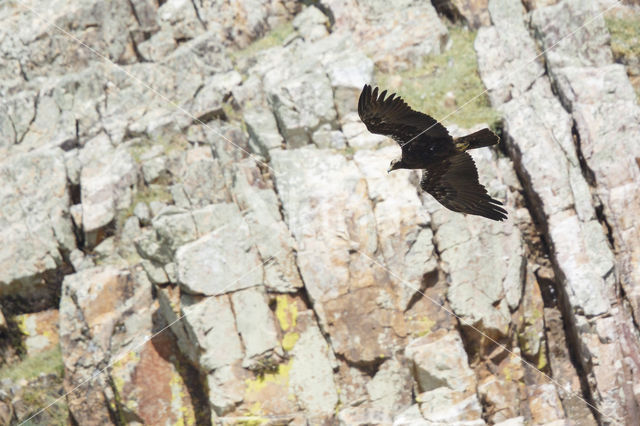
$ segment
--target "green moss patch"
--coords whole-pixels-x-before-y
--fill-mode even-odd
[[[4,379],[7,378],[16,381],[22,379],[30,380],[37,377],[42,373],[49,374],[53,373],[62,378],[64,369],[62,361],[61,352],[59,346],[57,346],[48,350],[26,357],[19,361],[11,364],[5,365],[0,368],[0,377]]]
[[[29,383],[21,387],[16,396],[15,404],[21,405],[20,410],[26,414],[18,422],[25,420],[58,398],[62,393],[62,386],[64,370],[60,348],[57,346],[48,350],[24,358],[17,362],[5,365],[0,368],[0,378],[9,379],[15,383],[26,379]],[[65,401],[61,400],[23,424],[28,425],[68,425],[68,409]],[[48,375],[52,374],[55,376],[41,376],[41,374]]]
[[[46,385],[31,385],[25,389],[21,396],[19,403],[23,403],[31,410],[22,419],[18,419],[19,422],[24,421],[24,426],[49,425],[64,426],[69,424],[69,413],[68,408],[64,399],[60,400],[32,418],[31,417],[44,407],[48,405],[59,397],[62,390],[62,380],[61,380],[52,387],[50,382]]]
[[[439,55],[424,58],[423,65],[393,74],[385,73],[376,68],[375,80],[379,86],[392,92],[397,92],[414,109],[424,112],[446,124],[454,123],[464,128],[468,128],[481,123],[485,123],[495,130],[499,120],[499,114],[491,108],[487,95],[483,93],[485,88],[478,73],[476,54],[473,45],[477,33],[459,25],[453,25],[449,27],[451,46],[447,51]],[[463,108],[445,119],[447,115],[452,113],[461,107]],[[462,106],[474,97],[477,97],[463,107]]]
[[[624,64],[636,63],[640,64],[640,13],[628,15],[624,15],[616,13],[605,17],[605,21],[611,36],[611,48],[615,60]],[[634,87],[638,99],[640,102],[640,75],[630,75],[631,82]]]
[[[163,202],[169,204],[171,203],[173,199],[168,186],[168,183],[156,183],[147,185],[142,184],[138,186],[134,193],[131,205],[126,209],[120,210],[116,218],[116,235],[120,235],[127,219],[133,216],[133,212],[138,203],[143,202],[148,205],[150,202],[155,201]]]
[[[640,13],[639,15],[623,16],[606,16],[605,21],[611,36],[611,48],[615,59],[618,60],[625,58],[640,58]]]
[[[161,151],[166,155],[178,150],[183,152],[189,148],[189,144],[185,136],[180,133],[164,133],[151,139],[146,137],[141,137],[128,142],[129,146],[129,151],[134,159],[138,164],[142,163],[144,156],[158,146],[162,147]]]
[[[239,58],[244,58],[253,56],[258,52],[276,46],[280,46],[289,35],[293,33],[294,29],[291,22],[285,23],[275,27],[268,32],[262,37],[256,40],[246,47],[232,53],[232,56]]]

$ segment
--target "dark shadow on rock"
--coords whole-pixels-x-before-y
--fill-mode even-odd
[[[180,375],[186,387],[193,405],[195,416],[195,421],[197,425],[211,426],[211,411],[208,400],[208,388],[205,375],[194,366],[181,351],[178,345],[176,338],[170,329],[166,329],[151,340],[153,347],[162,358],[173,365]],[[154,326],[153,333],[156,333],[166,327],[166,322],[157,309],[152,318]]]

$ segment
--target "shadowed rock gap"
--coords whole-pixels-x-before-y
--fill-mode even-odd
[[[35,93],[35,97],[33,99],[33,114],[29,122],[26,127],[26,130],[22,134],[19,138],[16,132],[16,139],[15,144],[21,144],[28,133],[31,127],[35,121],[37,116],[38,108],[40,100],[40,92],[39,90]],[[25,75],[24,77],[27,82],[28,80]],[[12,124],[15,126],[12,120]],[[21,69],[22,71],[22,66]]]
[[[207,30],[207,25],[200,15],[200,12],[195,0],[191,0],[191,3],[196,16],[198,20],[204,29]]]
[[[457,8],[451,0],[431,0],[432,4],[438,13],[442,15],[452,22],[456,23],[461,22],[467,24],[465,17],[461,14]]]
[[[573,119],[571,130],[582,174],[589,185],[591,192],[592,199],[595,201],[594,209],[598,220],[602,225],[606,233],[610,248],[615,251],[616,250],[615,241],[612,228],[608,222],[604,214],[604,205],[597,195],[596,188],[597,184],[595,174],[593,170],[588,165],[583,154],[580,136],[575,119]],[[558,97],[556,85],[553,79],[552,82],[552,86]],[[563,105],[569,114],[571,114],[571,110],[563,103]]]
[[[141,25],[141,21],[139,17],[135,7],[132,0],[128,0],[128,3],[131,9],[131,12],[135,19],[138,25]]]
[[[138,46],[138,44],[135,38],[134,32],[130,32],[129,35],[131,46],[135,54],[137,61],[140,63],[148,62],[140,52]]]
[[[422,279],[420,288],[416,291],[409,301],[405,310],[405,312],[409,311],[420,299],[424,297],[423,293],[427,289],[435,285],[439,281],[440,277],[439,271],[433,271],[425,274]]]
[[[76,245],[79,250],[84,251],[85,235],[81,224],[77,224],[75,220],[72,219],[72,224],[75,237],[76,241]],[[73,205],[77,205],[81,203],[81,184],[73,184],[68,181],[68,187],[72,206]]]
[[[592,190],[594,189],[597,184],[595,174],[591,168],[587,164],[582,151],[580,135],[577,128],[577,124],[574,118],[571,129],[582,173],[585,179],[590,186]],[[566,110],[570,115],[571,111]],[[555,88],[555,85],[552,86]]]
[[[351,367],[353,367],[370,377],[374,377],[377,372],[378,372],[379,367],[387,360],[383,359],[378,359],[371,362],[355,362],[349,359],[342,354],[334,352],[336,358]]]
[[[172,363],[182,378],[194,406],[196,424],[207,426],[211,425],[211,417],[209,411],[209,402],[206,397],[209,393],[205,374],[200,371],[179,349],[177,343],[177,338],[172,330],[165,330],[165,333],[171,333],[172,338],[170,344],[157,344],[158,340],[169,340],[160,334],[151,340],[159,354],[167,361]],[[168,325],[165,318],[157,311],[153,314],[154,328],[154,333],[162,329]]]
[[[609,316],[588,320],[600,329],[603,350],[586,349],[580,353],[584,369],[593,373],[591,382],[593,398],[611,418],[602,416],[599,420],[604,423],[626,419],[638,411],[638,397],[630,390],[628,383],[637,381],[638,362],[637,327],[637,302],[636,293],[638,269],[628,261],[638,252],[635,220],[628,212],[637,210],[638,194],[624,189],[636,186],[637,172],[630,161],[637,152],[637,145],[633,141],[639,125],[637,99],[624,68],[614,62],[610,32],[614,23],[606,23],[602,13],[614,5],[609,4],[598,7],[594,4],[568,0],[559,5],[540,8],[532,13],[531,26],[536,29],[535,37],[545,48],[556,47],[545,52],[545,66],[559,101],[572,120],[573,144],[576,148],[580,170],[588,183],[595,215],[610,251],[611,269],[600,272],[608,287]],[[617,369],[615,384],[610,382],[611,373],[603,373],[602,359],[606,357],[604,346],[619,341],[614,351],[624,357],[619,361],[636,367]],[[569,19],[572,23],[565,28],[555,26],[554,21]],[[572,29],[577,32],[562,43],[555,45],[559,39]],[[608,331],[616,334],[618,339],[603,337]],[[587,330],[580,330],[584,346]],[[596,111],[603,111],[606,118],[600,116]],[[622,296],[621,286],[625,286],[625,296]],[[627,309],[627,301],[632,310]]]
[[[567,337],[565,341],[570,359],[579,377],[583,396],[588,403],[595,406],[589,383],[589,378],[591,374],[589,366],[583,365],[578,361],[582,358],[578,355],[578,347],[581,343],[575,322],[570,319],[574,317],[573,309],[570,304],[564,286],[557,284],[564,281],[561,269],[558,266],[553,255],[553,248],[550,249],[548,227],[545,214],[541,211],[542,201],[534,190],[527,176],[527,172],[522,166],[519,160],[520,156],[516,154],[516,147],[510,143],[505,150],[513,162],[517,176],[523,189],[523,199],[533,221],[534,228],[540,237],[542,253],[551,263],[556,279],[550,281],[541,279],[541,290],[546,307],[557,307],[561,315],[564,333]],[[599,420],[600,416],[593,408],[589,407],[594,416]],[[509,138],[508,132],[504,137]]]
[[[117,426],[125,426],[132,422],[141,422],[141,419],[133,413],[128,411],[122,402],[116,385],[113,378],[109,375],[107,375],[106,380],[113,395],[114,406],[109,405],[108,410],[111,422]],[[77,421],[82,422],[82,419],[77,419]]]
[[[329,20],[329,26],[328,30],[331,32],[333,27],[335,23],[335,17],[332,10],[330,6],[326,5],[322,0],[302,0],[302,3],[308,6],[313,6],[320,10]]]
[[[0,331],[0,352],[2,355],[2,364],[7,364],[24,355],[26,351],[23,339],[23,335],[15,318],[16,313],[23,312],[21,304],[16,302],[12,297],[6,297],[2,299],[2,311],[7,325]]]

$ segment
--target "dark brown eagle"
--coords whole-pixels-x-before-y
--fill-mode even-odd
[[[457,212],[482,216],[494,220],[501,221],[507,218],[507,212],[501,207],[502,203],[490,197],[484,186],[479,183],[477,169],[471,156],[464,151],[498,144],[500,138],[487,128],[466,136],[454,139],[444,126],[428,115],[413,110],[399,97],[393,94],[386,98],[386,90],[378,94],[378,88],[372,89],[371,85],[365,85],[359,98],[358,112],[361,119],[371,133],[380,134],[390,137],[400,144],[402,151],[401,157],[391,161],[388,172],[398,169],[423,169],[420,186],[448,209]]]

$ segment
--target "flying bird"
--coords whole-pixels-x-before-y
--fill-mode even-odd
[[[388,172],[399,169],[423,169],[420,187],[451,211],[482,216],[497,221],[501,221],[507,218],[507,213],[501,202],[489,196],[484,186],[479,183],[477,170],[474,162],[467,150],[490,146],[499,143],[499,137],[487,128],[478,131],[469,135],[454,139],[444,126],[428,115],[411,109],[403,99],[394,93],[385,98],[387,91],[378,92],[378,88],[372,89],[371,85],[365,85],[359,98],[358,112],[361,119],[371,133],[380,134],[393,138],[400,146],[403,152],[400,158],[392,160]]]

